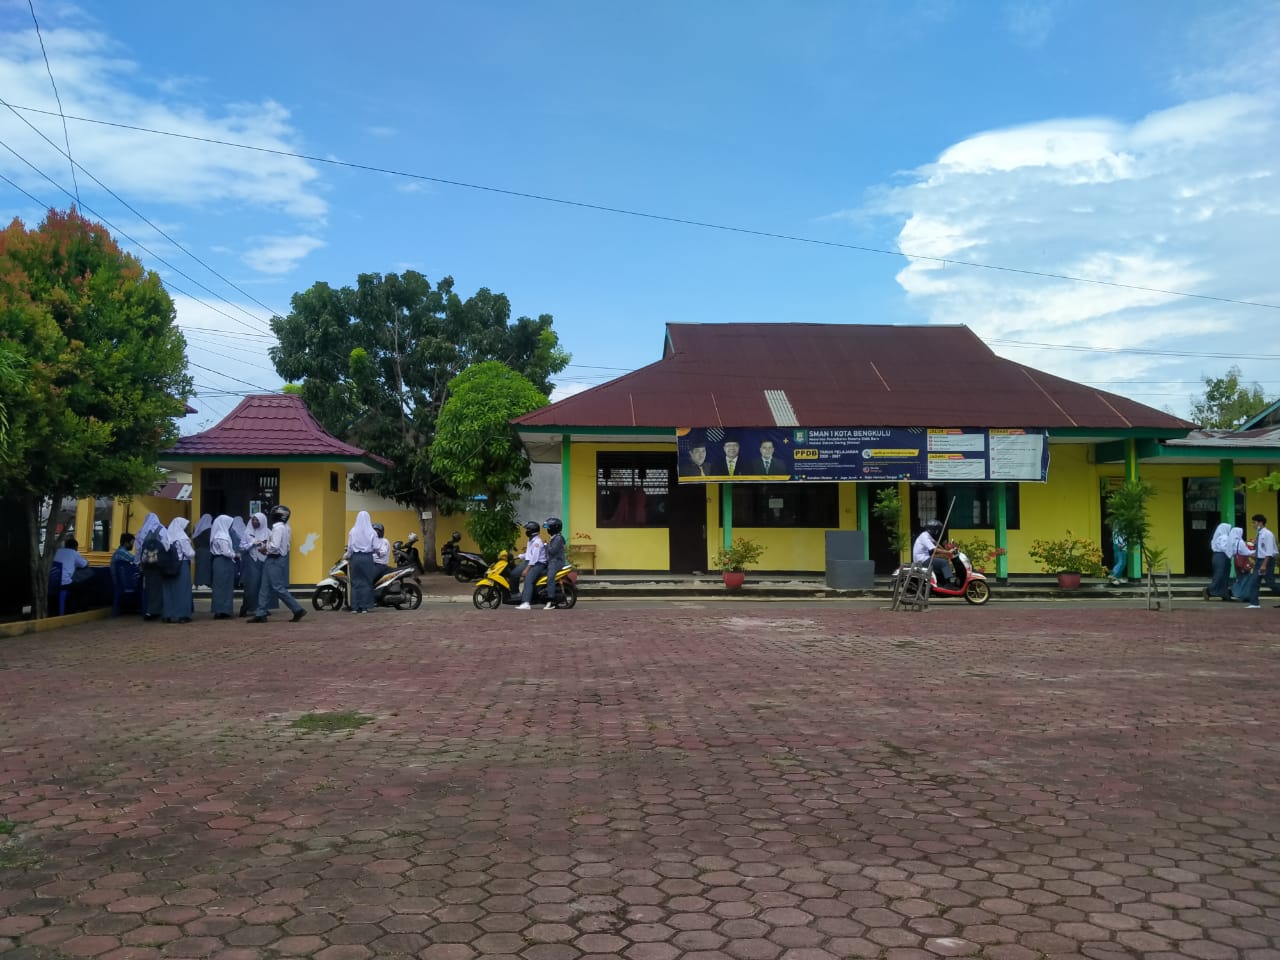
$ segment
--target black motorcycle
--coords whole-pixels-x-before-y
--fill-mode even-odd
[[[475,580],[484,575],[489,565],[477,554],[460,551],[458,544],[461,539],[461,532],[454,531],[450,540],[441,547],[442,571],[448,575],[453,575],[458,582],[467,582]]]
[[[418,537],[417,533],[411,533],[406,541],[394,541],[393,546],[394,563],[397,568],[408,566],[412,566],[417,574],[421,574],[424,570],[417,546]]]

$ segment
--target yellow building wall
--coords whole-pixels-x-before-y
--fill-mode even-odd
[[[577,544],[595,544],[598,569],[615,571],[638,570],[666,570],[670,568],[669,530],[665,527],[599,528],[596,524],[596,454],[600,452],[629,451],[670,452],[672,447],[649,445],[574,443],[570,454],[569,501],[569,528],[564,532],[570,548]],[[822,570],[825,566],[825,528],[768,528],[734,527],[734,537],[747,537],[764,545],[765,551],[755,568],[762,570]],[[720,548],[722,541],[721,514],[721,484],[707,484],[705,488],[707,543],[706,570],[711,568],[710,560]],[[840,529],[857,529],[856,492],[852,484],[842,484],[839,493]]]
[[[154,512],[163,524],[167,525],[179,515],[190,519],[191,502],[157,497],[147,495],[115,499],[112,509],[108,549],[101,551],[88,550],[95,517],[95,498],[82,498],[77,503],[75,523],[80,550],[92,566],[106,566],[118,545],[121,533],[128,532],[136,534],[148,514]]]

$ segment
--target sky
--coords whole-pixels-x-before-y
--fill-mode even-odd
[[[484,286],[509,296],[515,316],[549,314],[572,363],[558,378],[554,400],[660,359],[667,322],[966,323],[1001,356],[1181,415],[1234,364],[1270,398],[1280,397],[1280,2],[1131,0],[655,0],[642,4],[566,2],[247,2],[0,0],[0,216],[37,226],[47,209],[74,202],[162,277],[175,301],[197,390],[183,434],[210,428],[246,394],[281,389],[268,357],[270,319],[315,282],[354,286],[358,274],[420,271],[434,282],[449,275],[464,297]],[[944,357],[921,356],[922,380]]]

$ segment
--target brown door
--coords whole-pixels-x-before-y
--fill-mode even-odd
[[[707,532],[706,525],[707,509],[706,504],[711,488],[702,484],[686,484],[674,483],[668,499],[669,507],[669,540],[670,572],[677,573],[707,572]]]

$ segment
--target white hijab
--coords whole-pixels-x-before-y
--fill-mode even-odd
[[[213,519],[210,514],[206,513],[201,515],[191,536],[198,537],[207,529],[211,528]]]
[[[358,514],[355,522],[349,533],[348,542],[348,553],[373,553],[377,536],[373,528],[369,512],[361,509]]]
[[[1228,555],[1233,557],[1237,555],[1252,556],[1254,552],[1249,549],[1244,539],[1242,527],[1233,527],[1230,531],[1227,550]]]
[[[163,546],[165,527],[153,511],[147,515],[136,537],[136,543],[135,556],[140,560],[144,541],[153,532],[160,534]]]
[[[180,560],[191,559],[194,555],[194,549],[186,531],[189,521],[184,517],[177,517],[172,521],[167,529],[167,547],[171,545],[178,551]]]
[[[1224,522],[1219,524],[1215,530],[1211,540],[1211,548],[1212,552],[1228,554],[1228,549],[1231,529],[1230,524]]]
[[[261,563],[265,558],[257,548],[257,545],[269,538],[270,534],[266,515],[262,512],[253,514],[252,520],[257,518],[259,525],[256,529],[250,524],[245,525],[244,531],[239,544],[241,550],[248,551],[250,558]]]
[[[219,515],[213,522],[211,526],[210,545],[211,552],[215,555],[231,558],[236,556],[231,534],[232,518],[228,515]]]

